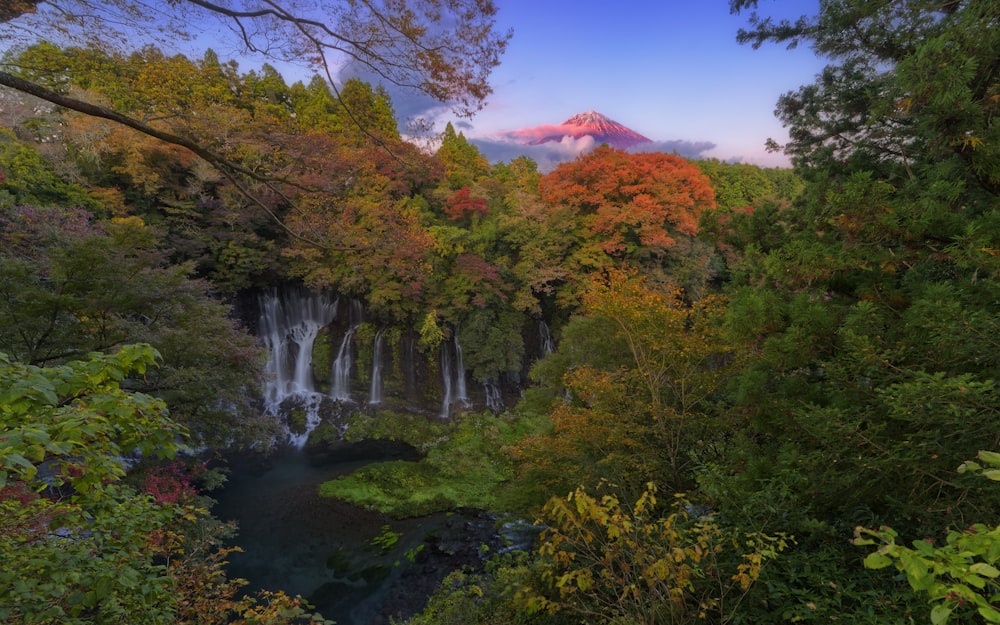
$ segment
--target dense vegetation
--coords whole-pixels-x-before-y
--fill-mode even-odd
[[[807,42],[831,61],[816,81],[780,98],[778,113],[789,129],[793,171],[599,148],[543,175],[528,158],[493,165],[449,125],[434,155],[403,142],[386,92],[352,80],[335,92],[321,78],[289,85],[271,66],[244,73],[209,52],[199,61],[147,47],[126,55],[90,47],[34,45],[4,59],[13,76],[202,142],[208,158],[101,117],[52,108],[22,93],[5,91],[0,158],[0,620],[17,623],[110,622],[286,622],[305,614],[298,600],[279,595],[238,599],[240,581],[224,579],[222,536],[195,486],[213,480],[190,461],[167,463],[189,438],[195,446],[262,444],[274,431],[247,401],[259,378],[261,356],[226,304],[247,290],[291,280],[357,298],[381,325],[416,330],[427,355],[458,331],[470,377],[483,383],[521,369],[528,323],[543,318],[554,328],[558,349],[534,365],[522,402],[502,415],[466,415],[444,425],[391,414],[356,417],[347,436],[402,440],[425,453],[424,461],[382,463],[323,486],[325,493],[405,516],[470,505],[537,520],[546,527],[532,552],[498,555],[485,570],[454,572],[412,623],[690,623],[1000,621],[996,484],[1000,422],[996,380],[1000,331],[1000,138],[995,122],[1000,99],[1000,10],[993,1],[905,2],[839,0],[792,24],[752,15],[743,42]],[[734,0],[735,11],[757,6],[752,0]]]

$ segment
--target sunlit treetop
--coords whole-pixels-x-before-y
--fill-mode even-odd
[[[583,221],[592,234],[601,239],[604,252],[616,256],[640,254],[660,256],[675,246],[677,238],[694,236],[697,232],[699,214],[716,206],[710,180],[693,164],[678,156],[661,153],[630,154],[604,145],[572,162],[563,164],[541,179],[539,189],[542,200],[552,205],[560,204],[571,208]]]

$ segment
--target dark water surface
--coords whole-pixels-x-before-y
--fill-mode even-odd
[[[266,458],[254,455],[229,457],[231,472],[226,487],[212,494],[218,502],[213,511],[219,518],[238,522],[239,534],[235,541],[246,552],[231,554],[229,574],[250,580],[249,592],[263,588],[304,596],[322,615],[343,625],[377,625],[388,623],[389,616],[408,616],[420,610],[428,595],[449,571],[464,565],[477,564],[481,543],[490,541],[493,521],[480,515],[444,515],[396,521],[383,514],[317,495],[321,483],[365,465],[371,460],[339,461],[310,456],[298,450],[282,449]],[[388,529],[402,535],[388,550],[373,542]]]

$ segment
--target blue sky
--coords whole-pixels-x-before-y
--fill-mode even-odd
[[[773,113],[778,96],[812,81],[824,64],[805,46],[789,51],[783,46],[767,45],[758,50],[736,43],[736,31],[747,23],[748,15],[730,16],[727,0],[498,0],[498,25],[514,28],[514,37],[493,78],[494,91],[485,109],[469,122],[458,126],[469,139],[483,138],[481,148],[488,145],[494,132],[563,121],[576,113],[593,109],[658,142],[715,143],[716,147],[700,155],[772,166],[786,163],[784,156],[765,153],[764,143],[769,136],[781,142],[788,136]],[[761,0],[760,9],[764,14],[794,18],[814,11],[819,0]]]

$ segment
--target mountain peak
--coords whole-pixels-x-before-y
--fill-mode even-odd
[[[559,125],[546,125],[523,129],[507,133],[530,145],[538,145],[549,142],[560,142],[567,136],[576,140],[589,135],[598,143],[606,143],[614,148],[624,149],[640,143],[647,143],[651,140],[594,110],[590,110],[574,115]]]
[[[576,114],[563,122],[563,125],[576,125],[580,126],[591,125],[621,125],[593,109],[584,112]]]

